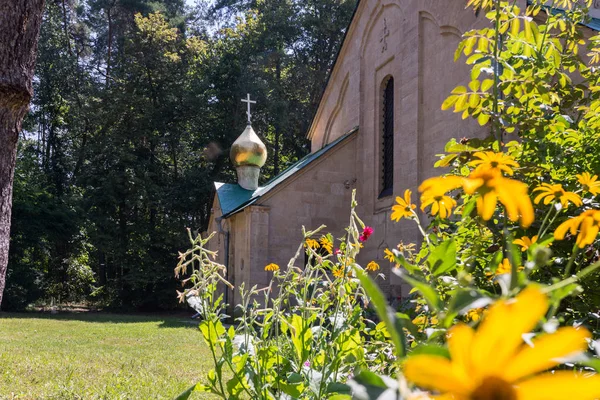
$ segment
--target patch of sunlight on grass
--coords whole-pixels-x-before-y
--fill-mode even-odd
[[[171,399],[195,383],[205,381],[206,372],[213,366],[209,349],[204,343],[196,323],[177,317],[150,317],[87,313],[54,315],[3,313],[0,317],[0,399]],[[211,398],[195,393],[192,399]]]

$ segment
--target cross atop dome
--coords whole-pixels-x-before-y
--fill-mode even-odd
[[[250,95],[248,92],[246,100],[245,98],[240,101],[247,103],[247,111],[248,125],[251,125],[251,104],[256,104],[256,101],[252,100],[250,100]]]

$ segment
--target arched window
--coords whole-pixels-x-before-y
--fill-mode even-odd
[[[379,197],[389,196],[393,194],[393,173],[394,165],[393,161],[394,145],[394,80],[391,76],[384,85],[383,92],[383,115],[381,141],[381,166],[382,170],[381,179],[381,191]]]

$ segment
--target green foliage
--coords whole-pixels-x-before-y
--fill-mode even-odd
[[[243,284],[238,289],[243,300],[238,308],[241,314],[236,320],[236,324],[226,328],[221,320],[227,317],[221,314],[225,306],[222,302],[218,282],[230,286],[225,280],[225,267],[211,261],[214,253],[204,247],[211,238],[189,238],[193,248],[182,254],[175,274],[181,275],[191,268],[191,275],[184,281],[192,286],[180,295],[181,300],[190,295],[198,296],[202,303],[200,331],[213,356],[214,368],[207,373],[208,385],[197,385],[180,396],[184,398],[195,391],[212,393],[222,398],[233,399],[246,397],[272,399],[288,396],[292,398],[345,398],[352,389],[346,384],[356,369],[377,370],[382,373],[390,373],[395,370],[395,364],[382,364],[382,359],[394,357],[404,355],[404,342],[396,330],[388,330],[370,320],[366,306],[371,301],[385,305],[385,300],[368,274],[353,261],[359,249],[358,230],[362,224],[352,209],[352,215],[346,237],[339,239],[346,250],[338,254],[320,252],[304,243],[300,244],[296,257],[292,258],[285,270],[276,270],[268,287],[246,289]],[[304,270],[293,266],[303,251],[308,255],[308,262]],[[320,233],[324,226],[316,230],[304,232],[305,239],[328,236]]]
[[[281,292],[251,306],[248,300],[241,306],[246,312],[232,334],[247,335],[244,344],[236,347],[222,328],[219,335],[203,335],[225,357],[214,361],[217,369],[209,374],[210,386],[202,388],[226,398],[220,378],[224,364],[238,377],[226,383],[253,398],[280,398],[282,392],[294,398],[324,398],[331,393],[321,391],[329,370],[341,371],[326,387],[335,387],[334,399],[402,399],[417,394],[401,373],[396,380],[386,376],[400,372],[399,362],[429,355],[452,375],[455,367],[468,374],[471,357],[467,342],[446,347],[449,330],[459,328],[471,335],[489,335],[501,341],[502,334],[490,332],[494,323],[507,325],[507,314],[476,330],[481,320],[527,290],[545,301],[531,336],[549,335],[557,326],[577,327],[594,341],[581,342],[585,354],[576,366],[567,366],[580,372],[598,369],[598,313],[600,302],[596,285],[600,268],[598,230],[600,184],[594,183],[600,173],[598,71],[600,36],[585,39],[578,27],[588,13],[584,6],[565,0],[570,9],[560,13],[545,9],[540,1],[521,11],[514,3],[495,0],[471,0],[469,4],[483,13],[490,26],[467,32],[455,53],[457,60],[464,55],[472,70],[469,84],[455,88],[442,106],[490,128],[488,138],[465,138],[459,143],[451,140],[436,166],[448,167],[446,177],[431,178],[421,186],[425,205],[438,202],[426,227],[421,222],[423,216],[411,211],[402,215],[414,221],[423,237],[419,251],[403,244],[385,255],[399,267],[392,271],[413,287],[408,304],[401,305],[401,312],[391,309],[374,282],[360,266],[352,262],[356,285],[334,293],[334,303],[323,300],[309,314],[302,286],[305,281],[316,287],[328,287],[331,281],[326,274],[314,274],[336,261],[306,249],[318,262],[308,263],[303,271],[295,269],[293,259],[285,270],[276,273],[266,293],[277,287]],[[378,319],[366,319],[367,310],[351,302],[340,332],[322,325],[336,303],[341,305],[349,292],[374,307]],[[318,333],[326,332],[330,348],[337,344],[335,336],[347,331],[352,340],[351,348],[363,348],[365,356],[336,361],[326,347],[320,347]],[[466,397],[504,397],[477,378],[460,375],[456,382],[473,379],[473,392]],[[455,379],[423,370],[425,389],[448,388],[453,385],[436,385],[432,378]],[[355,212],[354,199],[347,239],[356,240],[361,222]],[[257,351],[255,362],[247,349],[265,345],[275,352]],[[347,249],[358,250],[346,243],[341,257],[356,257]],[[259,371],[260,362],[271,362],[268,372]],[[455,213],[448,218],[439,216],[439,208]],[[263,292],[253,288],[245,299]],[[207,321],[219,321],[216,313],[207,316]],[[285,353],[285,363],[271,358]],[[288,295],[296,296],[296,302],[283,302]],[[511,334],[509,326],[494,326]],[[465,335],[480,346],[484,342]],[[517,343],[525,332],[516,332]],[[317,375],[312,366],[323,366]],[[293,287],[285,279],[293,275]],[[339,279],[347,279],[345,268]],[[310,368],[299,368],[308,360]],[[264,321],[255,317],[265,312]],[[196,281],[192,290],[203,286]],[[586,45],[592,49],[584,56]],[[352,380],[346,371],[352,368]],[[284,386],[272,384],[283,380]]]
[[[39,46],[32,111],[26,122],[26,139],[21,141],[16,177],[9,279],[3,308],[19,308],[36,301],[67,301],[85,299],[116,307],[133,307],[149,309],[176,307],[172,294],[177,287],[169,266],[172,255],[185,244],[186,237],[180,233],[187,225],[197,232],[205,229],[210,215],[214,181],[234,181],[234,175],[228,159],[230,145],[243,130],[246,120],[241,99],[248,91],[259,101],[253,112],[253,126],[265,140],[271,155],[260,176],[265,182],[309,150],[304,136],[319,100],[321,91],[355,4],[355,0],[238,2],[215,3],[213,7],[186,8],[182,0],[134,1],[77,0],[47,3]],[[76,291],[66,284],[68,266],[83,260],[94,275],[93,289],[87,276]]]

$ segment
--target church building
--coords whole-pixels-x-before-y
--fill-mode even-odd
[[[228,279],[235,284],[266,286],[272,274],[263,269],[268,263],[276,263],[284,269],[302,241],[302,225],[311,230],[325,224],[335,238],[342,237],[349,218],[351,192],[356,187],[359,217],[375,230],[360,252],[357,262],[364,266],[370,261],[376,261],[387,279],[377,282],[390,297],[400,297],[408,293],[399,278],[390,273],[391,264],[384,258],[384,250],[400,243],[419,243],[421,237],[413,221],[402,220],[396,223],[389,219],[396,196],[402,196],[405,189],[413,190],[413,201],[418,205],[417,186],[425,179],[444,172],[432,167],[449,139],[485,135],[485,131],[474,120],[461,120],[460,116],[441,109],[441,105],[454,87],[470,82],[469,67],[461,60],[454,62],[454,53],[464,32],[485,26],[486,20],[465,7],[467,0],[360,0],[356,9],[307,136],[311,143],[311,153],[293,165],[262,187],[258,187],[258,173],[266,158],[266,149],[250,125],[232,146],[231,157],[238,174],[238,183],[215,183],[216,190],[208,232],[218,231],[210,246],[219,253],[219,262],[228,266]],[[239,300],[237,292],[227,303],[237,304]],[[519,0],[519,5],[525,8],[525,0]],[[303,257],[296,262],[301,267]]]

